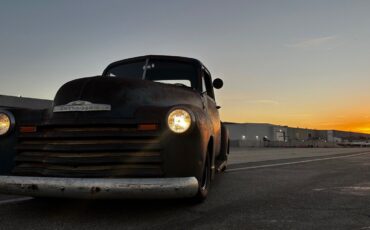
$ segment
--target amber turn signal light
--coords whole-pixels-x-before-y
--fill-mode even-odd
[[[154,131],[158,129],[158,125],[156,124],[139,124],[137,129],[140,131]]]
[[[33,133],[37,131],[37,130],[36,126],[24,126],[20,127],[20,132],[23,133]]]

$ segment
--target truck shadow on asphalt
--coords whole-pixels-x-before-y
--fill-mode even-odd
[[[0,221],[22,220],[23,224],[30,224],[35,227],[39,223],[51,223],[63,226],[93,226],[106,227],[108,224],[112,229],[116,228],[120,229],[123,225],[128,227],[141,228],[160,228],[166,226],[173,228],[179,221],[179,216],[183,222],[186,219],[196,219],[204,216],[217,201],[218,190],[222,187],[222,176],[217,176],[213,182],[208,199],[204,202],[200,204],[195,203],[188,199],[175,199],[137,200],[133,199],[127,200],[92,200],[35,198],[30,200],[6,204],[2,205],[0,209],[0,215],[5,214]],[[177,228],[185,227],[180,225]],[[4,216],[9,216],[9,219]]]
[[[62,222],[68,225],[81,224],[89,225],[91,224],[100,225],[103,221],[107,224],[126,224],[135,226],[140,225],[146,226],[149,222],[160,226],[167,218],[171,219],[174,218],[179,214],[193,214],[197,212],[193,209],[200,206],[195,204],[186,199],[148,200],[83,200],[61,199],[35,199],[12,204],[11,211],[12,219],[25,221],[25,223],[32,222]],[[207,203],[202,203],[201,206]]]

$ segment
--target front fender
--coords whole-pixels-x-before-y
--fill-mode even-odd
[[[167,126],[163,127],[163,135],[160,137],[163,148],[163,158],[165,174],[166,177],[183,177],[194,176],[199,180],[201,179],[208,146],[212,131],[209,124],[209,120],[204,112],[195,107],[187,106],[182,106],[185,108],[193,112],[195,119],[194,123],[190,129],[186,132],[181,134],[173,133]]]

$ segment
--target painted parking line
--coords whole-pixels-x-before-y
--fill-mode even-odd
[[[370,152],[362,152],[364,153],[360,153],[342,156],[331,157],[315,159],[305,160],[292,162],[282,163],[271,164],[255,166],[251,166],[236,168],[226,170],[226,172],[233,172],[247,170],[254,169],[265,168],[281,166],[299,164],[313,162],[321,161],[330,160],[334,159],[347,158],[364,155],[369,154],[370,154]]]
[[[4,200],[0,201],[0,205],[6,204],[13,203],[21,202],[31,200],[34,198],[30,197],[19,197],[21,198],[16,198]]]

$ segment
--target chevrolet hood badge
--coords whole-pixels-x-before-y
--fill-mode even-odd
[[[103,104],[95,104],[88,101],[84,101],[78,100],[79,101],[74,101],[69,103],[65,105],[61,105],[55,106],[54,105],[53,112],[74,112],[97,111],[110,111],[111,109],[111,105]]]

